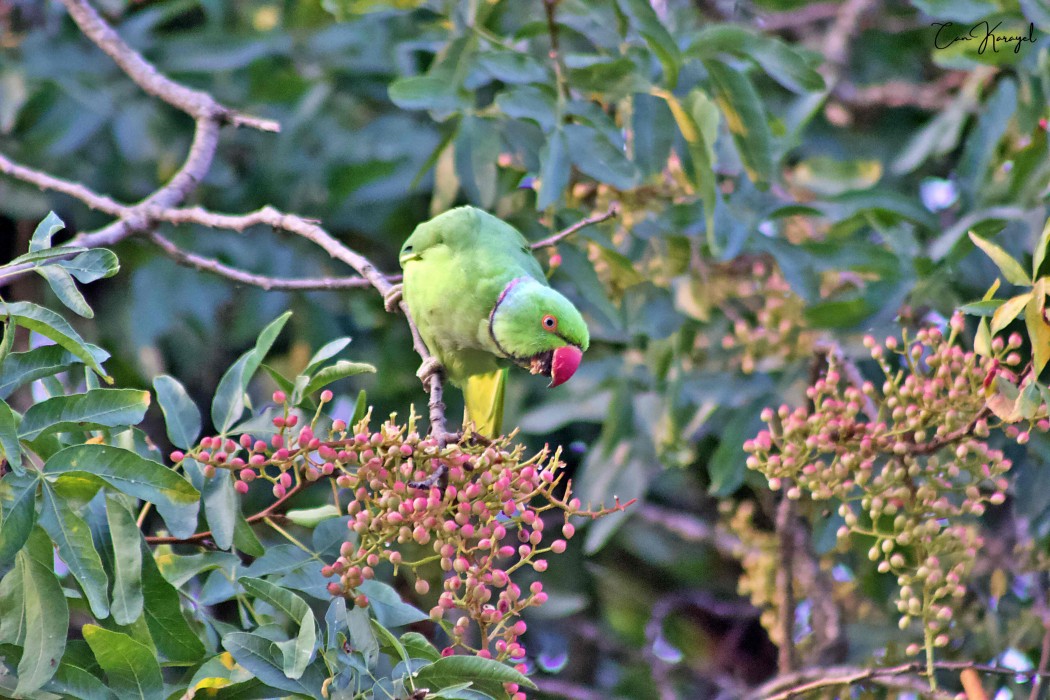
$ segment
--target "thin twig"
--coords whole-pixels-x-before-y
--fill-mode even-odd
[[[117,202],[111,198],[97,193],[81,183],[75,183],[17,163],[0,154],[0,173],[36,186],[40,189],[55,191],[72,197],[80,201],[92,209],[104,212],[113,216],[123,216],[128,211],[128,206]]]
[[[816,667],[778,676],[754,690],[747,696],[748,700],[789,700],[811,692],[839,686],[847,686],[859,683],[876,682],[896,676],[910,675],[925,677],[925,663],[914,662],[890,667],[872,668],[848,666]],[[965,669],[971,669],[979,673],[1019,678],[1048,678],[1050,674],[1043,672],[1022,671],[996,666],[982,665],[962,661],[958,662],[934,662],[935,669],[959,672]],[[925,692],[930,693],[928,687]]]
[[[84,34],[104,52],[144,91],[200,121],[209,121],[247,127],[270,132],[279,132],[280,126],[277,121],[244,115],[220,104],[208,93],[186,87],[172,80],[158,71],[156,67],[134,50],[109,26],[86,0],[61,0],[68,13]]]
[[[534,250],[556,245],[564,239],[570,236],[585,227],[603,222],[618,215],[620,210],[618,203],[613,202],[605,212],[584,219],[549,237],[531,244],[531,248]]]
[[[778,561],[775,578],[776,598],[778,610],[777,629],[780,638],[778,652],[778,669],[781,674],[797,669],[797,660],[794,639],[795,598],[794,591],[794,572],[795,528],[794,501],[784,495],[778,504],[775,519],[775,528],[778,539]]]
[[[272,515],[288,501],[302,490],[309,482],[301,480],[288,490],[285,495],[276,500],[264,509],[246,518],[249,524],[262,520]],[[149,536],[145,537],[147,544],[190,544],[199,543],[212,538],[211,530],[193,534],[186,538],[178,538],[170,536]]]
[[[221,276],[238,283],[257,287],[267,290],[298,290],[303,291],[345,289],[366,287],[371,284],[362,277],[340,278],[330,277],[297,279],[279,278],[255,274],[226,265],[215,259],[184,251],[171,241],[157,232],[150,232],[149,239],[178,264]]]

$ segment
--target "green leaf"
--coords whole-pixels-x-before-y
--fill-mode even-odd
[[[490,209],[494,203],[497,195],[498,175],[497,161],[500,153],[501,144],[499,132],[495,120],[468,115],[463,118],[454,143],[454,159],[456,174],[464,191],[470,200],[483,208]]]
[[[0,364],[0,399],[7,397],[17,388],[32,381],[67,371],[83,361],[59,345],[46,345],[24,352],[10,353]],[[88,345],[95,353],[96,358],[101,362],[109,355],[98,348]]]
[[[308,608],[300,620],[299,631],[295,639],[284,642],[278,642],[277,646],[281,649],[283,656],[283,670],[286,676],[291,679],[297,679],[301,677],[310,662],[313,658],[317,642],[316,622],[312,612]]]
[[[308,666],[305,673],[298,679],[290,679],[284,673],[283,666],[277,659],[280,652],[277,643],[256,634],[240,632],[232,632],[222,636],[222,645],[238,663],[266,684],[279,689],[312,697],[320,697],[320,689],[325,675],[314,665]]]
[[[264,555],[266,551],[243,515],[238,508],[236,515],[233,544],[237,550],[254,557],[260,557]]]
[[[234,476],[231,472],[223,470],[210,479],[203,477],[203,471],[198,471],[203,482],[200,486],[205,517],[217,547],[224,550],[230,549],[234,542],[237,516],[240,512],[240,502],[234,486]],[[187,460],[184,464],[191,462],[198,470],[202,470],[201,466],[193,460]]]
[[[106,500],[106,512],[113,552],[113,574],[114,574],[111,611],[115,622],[121,625],[130,625],[143,614],[142,555],[139,543],[140,533],[134,517],[117,498],[110,496]]]
[[[304,600],[298,595],[280,586],[274,584],[264,579],[253,577],[243,576],[238,578],[238,582],[251,595],[264,601],[293,621],[298,622],[310,609]]]
[[[351,341],[351,337],[341,337],[327,343],[315,352],[308,362],[306,367],[302,372],[306,374],[310,374],[321,366],[321,364],[330,359],[338,354],[349,345]]]
[[[57,547],[58,553],[80,585],[90,605],[93,614],[101,620],[109,615],[108,589],[109,580],[103,568],[100,556],[95,548],[88,524],[72,510],[71,505],[62,501],[54,486],[45,480],[43,484],[43,501],[39,522]]]
[[[340,509],[331,504],[327,504],[313,508],[289,510],[284,514],[287,519],[293,523],[301,527],[313,528],[319,523],[332,518],[340,516]]]
[[[649,0],[618,0],[618,4],[622,12],[629,20],[631,27],[641,35],[650,49],[657,57],[663,67],[665,83],[669,89],[674,89],[678,79],[678,73],[681,60],[680,52],[674,39],[660,21]]]
[[[1016,296],[1004,302],[993,314],[990,327],[990,332],[994,336],[1019,316],[1029,300],[1033,298],[1033,294],[1031,292]]]
[[[142,421],[150,402],[149,392],[129,389],[94,389],[82,394],[55,397],[33,405],[24,415],[19,431],[20,438],[32,441],[40,436],[53,433],[95,430],[104,428],[135,425]]]
[[[249,351],[241,355],[238,359],[223,375],[216,389],[211,408],[212,423],[224,435],[243,415],[245,408],[244,394],[246,386],[249,380],[245,377],[246,370],[254,351]]]
[[[298,624],[299,630],[296,638],[286,643],[277,643],[283,654],[283,671],[287,677],[294,680],[300,678],[313,656],[316,643],[316,621],[310,608],[300,596],[286,589],[259,578],[242,577],[237,580],[250,595],[264,601]]]
[[[94,318],[94,313],[78,289],[69,272],[57,265],[49,265],[36,268],[36,272],[46,279],[52,290],[61,303],[79,315],[88,318]]]
[[[1032,279],[1037,278],[1048,248],[1050,245],[1050,219],[1049,217],[1033,252]]]
[[[612,58],[596,55],[567,54],[564,58],[568,71],[568,80],[571,85],[581,90],[600,93],[610,99],[614,99],[638,92],[647,92],[652,85],[641,75],[633,61],[626,57]]]
[[[674,118],[666,104],[658,98],[647,94],[635,94],[632,101],[633,159],[639,168],[646,177],[662,173],[667,164],[674,139]]]
[[[636,167],[626,156],[623,150],[611,142],[605,134],[597,129],[579,124],[572,124],[565,127],[564,131],[571,161],[580,171],[601,182],[605,182],[620,190],[629,190],[636,186],[639,175]]]
[[[0,317],[12,318],[20,325],[47,337],[73,354],[99,375],[111,381],[106,375],[90,348],[69,324],[66,320],[53,311],[29,302],[16,302],[8,303],[0,302]]]
[[[80,471],[96,475],[118,490],[134,497],[153,502],[173,535],[177,537],[187,537],[194,533],[200,494],[190,483],[160,463],[144,458],[129,450],[99,444],[84,444],[69,447],[60,451],[46,461],[44,472],[49,475]]]
[[[997,309],[1003,304],[1003,300],[999,299],[991,299],[974,302],[961,306],[959,310],[965,314],[977,316],[988,317],[992,316]]]
[[[28,252],[14,258],[6,264],[0,267],[0,271],[7,267],[29,263],[45,263],[45,261],[51,261],[56,258],[65,258],[80,253],[86,252],[88,249],[81,247],[63,245],[56,248],[51,248]]]
[[[211,412],[213,424],[224,435],[240,418],[244,411],[244,394],[248,384],[291,315],[291,312],[286,312],[266,326],[260,334],[253,349],[243,354],[227,371],[220,380],[213,400]]]
[[[421,634],[417,632],[408,632],[400,636],[400,641],[410,658],[421,659],[425,659],[431,661],[435,661],[441,658],[440,652]]]
[[[497,697],[503,695],[503,683],[515,683],[525,688],[535,689],[535,684],[528,678],[513,668],[500,662],[475,656],[457,655],[442,658],[416,672],[415,681],[417,687],[442,688],[458,683],[471,682],[473,688]]]
[[[707,142],[704,132],[692,114],[686,110],[671,92],[657,90],[651,93],[665,100],[687,145],[693,163],[696,186],[703,204],[708,243],[712,251],[717,254],[718,247],[715,236],[714,215],[718,197],[711,153],[711,145]],[[706,99],[706,94],[702,96]]]
[[[810,62],[795,48],[774,37],[768,36],[743,27],[724,24],[713,24],[705,27],[697,33],[686,53],[702,59],[715,57],[718,52],[726,52],[751,59],[757,64],[774,80],[787,89],[800,94],[823,91],[826,87],[822,76],[812,67]]]
[[[31,237],[29,245],[29,251],[33,252],[46,249],[51,248],[52,244],[51,240],[54,234],[65,228],[64,222],[52,211],[39,223]]]
[[[571,165],[569,157],[569,149],[564,130],[560,128],[554,131],[540,156],[540,188],[537,198],[536,206],[539,211],[544,210],[560,201],[566,188],[569,184],[571,173]]]
[[[162,574],[151,550],[140,533],[137,545],[141,553],[144,615],[149,632],[159,652],[168,662],[186,665],[197,663],[206,653],[201,633],[190,626],[182,612],[179,591]]]
[[[1047,291],[1047,279],[1043,278],[1036,281],[1031,296],[1025,307],[1025,321],[1032,348],[1034,371],[1036,378],[1041,373],[1050,358],[1050,326],[1044,316]]]
[[[16,562],[0,580],[0,609],[6,613],[0,616],[0,644],[7,643],[21,647],[24,643],[26,635],[24,588],[22,568],[20,562]],[[4,666],[0,665],[0,671]]]
[[[364,373],[374,373],[377,369],[371,364],[340,360],[334,364],[326,367],[315,374],[310,380],[303,393],[308,395],[334,382],[344,378]]]
[[[992,355],[991,340],[991,335],[987,318],[982,318],[978,326],[978,330],[975,335],[974,344],[974,349],[977,354],[984,357],[989,357]]]
[[[430,616],[411,605],[402,601],[401,597],[393,587],[374,579],[364,581],[357,589],[368,597],[370,606],[376,619],[385,627],[396,627],[426,620]]]
[[[0,399],[0,455],[10,466],[15,474],[25,474],[22,465],[22,455],[18,435],[18,419],[16,415],[7,403]]]
[[[518,119],[529,119],[535,121],[543,131],[548,132],[555,128],[556,122],[556,104],[554,96],[546,86],[530,86],[518,87],[500,92],[495,101],[496,107],[509,116]]]
[[[0,482],[0,568],[6,566],[22,548],[28,539],[36,520],[36,512],[35,505],[37,488],[39,480],[35,474],[15,475],[5,476]]]
[[[826,328],[850,328],[868,318],[875,311],[864,298],[860,298],[855,299],[837,300],[818,303],[807,307],[804,312],[805,319],[815,327]]]
[[[17,556],[17,564],[22,574],[26,634],[23,646],[23,654],[18,666],[18,683],[16,694],[29,694],[41,687],[52,678],[65,649],[69,615],[68,607],[62,587],[50,566],[39,561],[24,550]]]
[[[711,80],[715,100],[722,112],[750,179],[759,184],[768,183],[773,175],[772,136],[763,105],[752,83],[746,75],[715,59],[703,61]]]
[[[402,109],[411,110],[451,111],[467,107],[467,101],[454,84],[443,77],[423,76],[396,79],[389,87],[388,94],[392,102]]]
[[[508,84],[531,83],[544,83],[548,81],[548,71],[546,67],[530,55],[509,51],[500,51],[480,53],[476,59],[479,67],[494,78]]]
[[[357,425],[360,421],[364,419],[368,411],[367,395],[365,390],[361,389],[358,394],[355,404],[354,412],[351,420],[348,424],[350,428],[352,428]]]
[[[361,654],[368,668],[374,668],[379,659],[380,645],[373,624],[378,625],[372,621],[366,608],[356,607],[346,610],[345,600],[342,608],[347,629],[348,640],[353,652]]]
[[[1007,281],[1017,285],[1031,286],[1032,282],[1020,264],[998,245],[976,235],[971,231],[968,235],[973,243],[985,253],[997,266]]]
[[[144,700],[164,700],[164,685],[160,667],[154,654],[148,647],[136,641],[126,634],[105,629],[92,624],[87,624],[82,628],[82,632],[96,659],[106,674],[110,688],[122,698],[140,698]]]
[[[80,282],[85,284],[115,275],[120,269],[118,258],[112,251],[101,248],[96,248],[84,252],[71,259],[58,261],[55,265],[66,271]]]
[[[169,375],[162,375],[155,378],[153,384],[159,405],[164,415],[168,437],[172,444],[181,449],[188,449],[194,445],[201,432],[201,419],[200,412],[180,382]]]

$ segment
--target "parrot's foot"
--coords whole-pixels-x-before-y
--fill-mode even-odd
[[[443,373],[443,368],[440,362],[435,357],[430,357],[423,362],[417,371],[416,375],[422,382],[428,392],[430,388],[430,380],[433,375]]]
[[[387,312],[392,313],[396,311],[399,304],[402,299],[403,285],[401,284],[397,284],[392,286],[390,290],[384,296],[384,306]]]

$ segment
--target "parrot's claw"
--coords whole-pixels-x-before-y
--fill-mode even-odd
[[[443,368],[440,362],[435,357],[430,357],[423,362],[417,371],[416,375],[422,382],[427,391],[429,391],[430,385],[430,380],[433,375],[443,373]]]
[[[384,295],[384,306],[387,312],[394,313],[397,309],[403,295],[402,292],[403,288],[403,284],[397,284],[392,286],[390,290]]]

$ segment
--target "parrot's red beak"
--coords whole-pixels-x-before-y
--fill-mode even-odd
[[[568,345],[556,348],[553,352],[550,374],[551,378],[550,389],[564,383],[574,375],[582,360],[582,351],[574,346]]]

